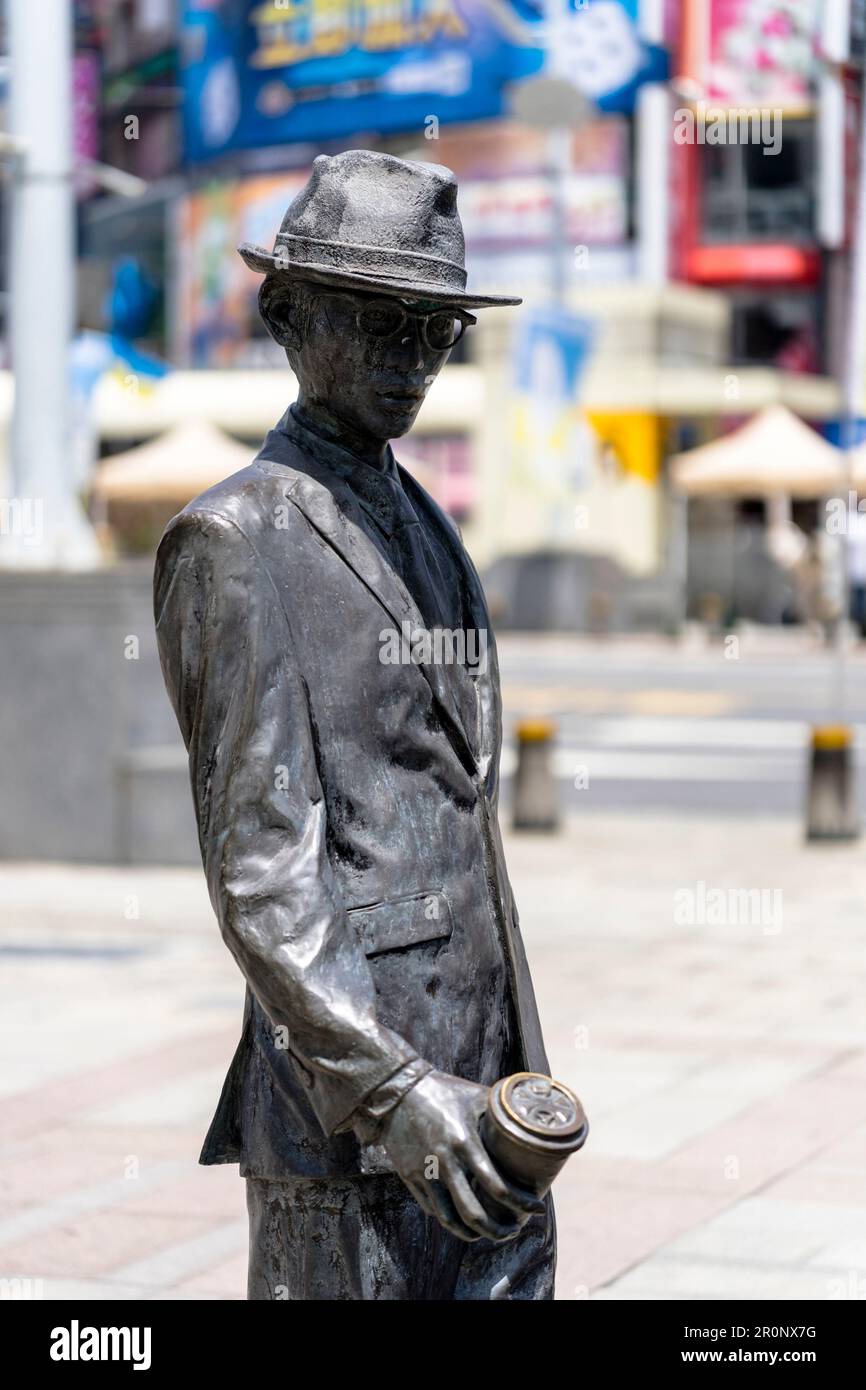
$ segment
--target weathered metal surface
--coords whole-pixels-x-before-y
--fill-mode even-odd
[[[496,820],[501,714],[495,646],[480,582],[451,521],[395,462],[387,441],[407,432],[471,305],[494,301],[467,293],[452,174],[362,151],[316,161],[313,178],[287,215],[273,255],[244,248],[245,259],[268,272],[259,298],[269,330],[285,348],[301,385],[298,400],[269,435],[252,465],[196,499],[166,528],[155,570],[155,615],[165,682],[188,750],[203,862],[223,937],[249,983],[244,1031],[204,1147],[202,1162],[238,1162],[250,1185],[252,1297],[551,1297],[554,1246],[552,1207],[499,1175],[480,1138],[489,1085],[508,1072],[548,1069]],[[413,636],[447,630],[475,635],[454,661],[433,644],[412,651]]]

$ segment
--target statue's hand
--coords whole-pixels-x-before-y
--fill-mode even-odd
[[[480,1137],[479,1123],[487,1103],[487,1088],[439,1071],[432,1071],[422,1078],[386,1116],[379,1137],[394,1168],[424,1211],[436,1218],[443,1227],[466,1242],[486,1237],[500,1242],[514,1237],[532,1214],[544,1211],[544,1205],[535,1195],[514,1186],[497,1171]],[[486,1208],[482,1199],[494,1204],[496,1217]]]

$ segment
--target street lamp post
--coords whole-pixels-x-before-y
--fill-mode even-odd
[[[11,435],[11,495],[3,500],[0,564],[15,568],[50,569],[85,568],[98,562],[98,545],[76,495],[72,458],[68,351],[74,324],[74,197],[71,127],[72,95],[72,17],[70,0],[53,0],[46,23],[40,23],[30,0],[8,0],[8,23],[11,57],[9,102],[12,158],[10,277],[10,347],[16,385]]]

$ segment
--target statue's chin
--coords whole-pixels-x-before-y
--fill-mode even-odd
[[[376,433],[380,433],[383,438],[395,438],[406,434],[412,427],[419,411],[421,402],[414,401],[409,404],[396,398],[380,397],[379,419]]]

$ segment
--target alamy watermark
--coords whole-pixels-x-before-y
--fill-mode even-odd
[[[379,663],[390,665],[462,665],[477,674],[484,674],[487,669],[488,634],[485,629],[450,629],[438,627],[428,628],[417,627],[405,620],[398,630],[394,628],[383,629],[379,634]]]
[[[16,1301],[39,1300],[44,1299],[44,1280],[40,1278],[27,1277],[6,1277],[0,1278],[0,1301]]]
[[[38,545],[42,543],[44,534],[44,506],[42,498],[22,497],[0,497],[0,535],[18,537],[27,545]]]
[[[81,1326],[79,1319],[72,1319],[69,1326],[56,1326],[51,1333],[50,1358],[54,1361],[130,1361],[134,1371],[150,1369],[152,1328],[137,1326]]]
[[[674,112],[674,141],[680,145],[730,145],[749,144],[762,146],[765,157],[778,155],[782,147],[783,113],[780,108],[725,108],[710,106],[699,100],[694,106],[679,108]]]
[[[693,926],[743,926],[760,927],[764,935],[777,935],[782,931],[783,917],[783,905],[782,890],[778,888],[717,888],[709,886],[704,880],[698,880],[693,887],[679,889],[674,894],[674,921],[676,925]]]
[[[848,494],[847,501],[840,497],[829,498],[826,502],[826,529],[829,535],[847,535],[852,517],[866,515],[866,497],[859,500],[857,492],[852,490]]]

